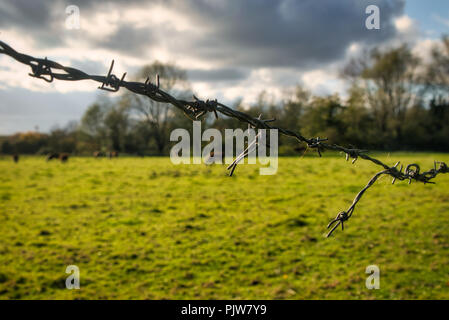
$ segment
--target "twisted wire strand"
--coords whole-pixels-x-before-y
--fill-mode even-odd
[[[148,78],[143,82],[125,81],[126,72],[120,78],[113,74],[114,59],[106,76],[91,75],[75,68],[64,66],[52,60],[37,58],[18,52],[4,42],[0,40],[0,54],[4,54],[23,64],[30,66],[31,70],[30,76],[49,82],[55,80],[70,81],[91,80],[101,83],[99,89],[116,93],[120,88],[124,88],[136,94],[146,96],[154,101],[170,104],[184,112],[186,116],[192,120],[200,120],[209,112],[213,113],[217,119],[219,113],[248,124],[251,128],[260,129],[277,129],[281,134],[295,138],[300,143],[305,143],[308,148],[315,149],[320,157],[324,150],[338,151],[346,154],[346,160],[353,159],[352,164],[359,158],[369,161],[385,169],[373,176],[366,186],[357,194],[352,204],[347,211],[340,212],[327,226],[331,229],[327,235],[328,238],[340,224],[344,230],[344,224],[352,215],[357,204],[365,193],[377,180],[381,175],[389,175],[393,178],[392,183],[398,180],[408,180],[409,184],[413,181],[429,183],[439,174],[449,172],[448,166],[443,162],[434,162],[434,168],[421,173],[419,165],[410,163],[403,172],[403,166],[398,170],[399,161],[392,168],[381,161],[366,154],[367,150],[348,148],[335,144],[326,143],[327,139],[318,137],[307,138],[297,132],[270,124],[276,119],[262,120],[260,115],[257,119],[246,113],[231,108],[219,102],[215,99],[205,101],[193,96],[192,102],[176,98],[161,89],[159,83],[159,76],[156,77],[156,84],[152,83]],[[231,169],[231,177],[239,161],[248,155],[248,147],[242,154],[238,156],[228,169]],[[60,71],[55,74],[54,70]]]

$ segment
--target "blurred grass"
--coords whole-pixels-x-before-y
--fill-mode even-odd
[[[330,155],[323,158],[280,158],[278,174],[271,176],[260,176],[258,165],[238,166],[235,177],[227,178],[225,167],[220,165],[172,165],[168,158],[125,158],[113,159],[71,158],[68,163],[48,162],[38,157],[23,157],[17,165],[8,158],[0,158],[0,299],[318,299],[386,299],[449,298],[449,175],[437,176],[436,185],[408,184],[398,181],[394,186],[386,176],[366,193],[344,231],[338,230],[331,239],[324,238],[327,223],[340,211],[348,207],[356,194],[379,169],[371,163],[359,160],[353,166],[341,156]],[[396,153],[378,155],[389,164],[418,162],[426,170],[432,167],[434,159],[449,162],[448,154],[428,154]],[[371,264],[379,265],[381,272],[380,290],[367,290],[365,286],[365,268]],[[72,264],[80,268],[81,290],[65,290],[65,267]]]

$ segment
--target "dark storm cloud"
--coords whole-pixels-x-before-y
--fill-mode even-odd
[[[145,0],[119,0],[104,2],[106,1],[86,0],[0,0],[0,29],[13,29],[23,33],[28,36],[33,36],[38,39],[37,44],[41,47],[56,47],[64,45],[67,35],[64,29],[64,25],[67,15],[65,10],[68,5],[75,5],[79,6],[81,14],[87,16],[94,15],[96,11],[100,10],[105,11],[109,8],[126,5],[145,3]],[[124,26],[119,30],[129,35],[128,28]],[[110,44],[106,40],[103,44],[105,48],[109,48]],[[137,43],[138,39],[135,37],[130,40]],[[116,34],[115,38],[120,39],[124,37]]]
[[[392,19],[402,14],[404,3],[399,0],[347,0],[343,1],[327,0],[309,0],[297,1],[291,0],[275,1],[269,0],[223,1],[170,1],[171,6],[192,17],[192,21],[199,21],[208,32],[206,36],[192,39],[184,44],[195,51],[198,56],[206,59],[224,61],[229,64],[260,66],[317,66],[322,63],[327,63],[341,58],[350,44],[354,42],[369,44],[378,44],[395,36],[396,30]],[[368,16],[365,12],[366,6],[373,4],[380,7],[381,30],[366,30],[364,21]]]
[[[189,80],[196,81],[205,81],[209,82],[226,81],[233,81],[242,80],[248,77],[249,72],[243,70],[231,68],[220,68],[218,69],[207,70],[199,69],[193,69],[187,70],[187,73]]]
[[[208,61],[222,66],[277,67],[315,68],[342,58],[347,48],[354,42],[369,45],[374,45],[387,41],[396,35],[393,19],[402,14],[404,5],[403,0],[248,0],[225,0],[221,1],[199,0],[169,0],[165,1],[123,0],[109,1],[77,0],[43,1],[7,0],[0,3],[0,28],[12,27],[34,35],[39,38],[40,45],[56,46],[64,44],[64,32],[59,24],[55,27],[54,19],[65,20],[64,8],[70,4],[79,5],[82,14],[94,18],[96,12],[106,12],[112,8],[124,9],[142,4],[142,10],[149,10],[147,3],[159,3],[183,15],[199,32],[176,31],[172,24],[159,25],[155,28],[138,28],[126,21],[119,21],[119,26],[116,32],[107,38],[99,40],[87,39],[93,48],[105,48],[122,52],[138,57],[145,54],[147,48],[163,46],[170,52]],[[365,7],[373,4],[380,7],[381,30],[366,30],[365,25],[366,14]]]
[[[52,3],[51,1],[47,1],[11,0],[5,0],[0,3],[0,27],[19,26],[22,28],[28,28],[45,27],[50,23],[51,15],[50,15]]]
[[[151,30],[146,28],[136,28],[129,24],[122,24],[114,34],[96,43],[96,45],[101,47],[111,49],[120,52],[122,52],[136,56],[145,55],[145,49],[150,45],[156,43],[156,39]]]

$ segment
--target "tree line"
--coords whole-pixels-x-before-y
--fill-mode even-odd
[[[274,100],[265,92],[261,92],[256,102],[249,106],[237,101],[232,107],[256,116],[262,114],[264,118],[276,118],[277,126],[295,130],[308,137],[327,137],[331,143],[373,150],[404,150],[449,151],[449,37],[443,37],[439,43],[433,47],[428,61],[423,61],[406,45],[382,50],[374,49],[347,62],[341,71],[341,77],[345,79],[348,87],[345,99],[338,95],[316,96],[300,86],[289,92],[281,101]],[[170,133],[175,128],[193,129],[191,121],[177,109],[125,91],[116,100],[101,99],[89,106],[79,122],[71,123],[64,128],[55,129],[48,133],[26,132],[0,138],[0,151],[5,154],[46,154],[52,152],[65,152],[73,154],[91,154],[96,151],[117,151],[122,153],[140,155],[167,155],[171,146]],[[185,71],[173,65],[155,62],[140,70],[135,76],[136,80],[144,79],[148,75],[160,74],[160,86],[175,96],[187,99],[193,94]],[[213,127],[223,130],[229,128],[246,128],[237,120],[224,117],[217,119],[210,114],[204,123],[202,128]],[[279,153],[284,156],[302,153],[304,149],[293,139],[279,136]]]

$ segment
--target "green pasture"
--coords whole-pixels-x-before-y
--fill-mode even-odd
[[[357,193],[380,168],[361,159],[352,165],[344,160],[344,156],[335,154],[322,157],[279,158],[278,174],[270,176],[260,176],[258,165],[239,165],[233,178],[226,176],[226,167],[222,165],[173,165],[168,158],[133,158],[121,157],[116,159],[72,158],[66,163],[48,162],[42,157],[22,157],[17,165],[7,156],[0,159],[0,299],[319,299],[412,299],[449,298],[449,174],[437,176],[435,185],[398,181],[393,186],[389,177],[382,177],[364,196],[343,231],[337,230],[331,238],[325,238],[327,223],[340,211],[348,208]],[[405,164],[418,162],[424,170],[433,167],[433,160],[449,162],[449,154],[382,153],[375,155],[392,165],[399,160]],[[65,289],[66,268],[70,264],[80,268],[80,290]],[[376,264],[380,269],[380,290],[367,290],[365,268]]]

